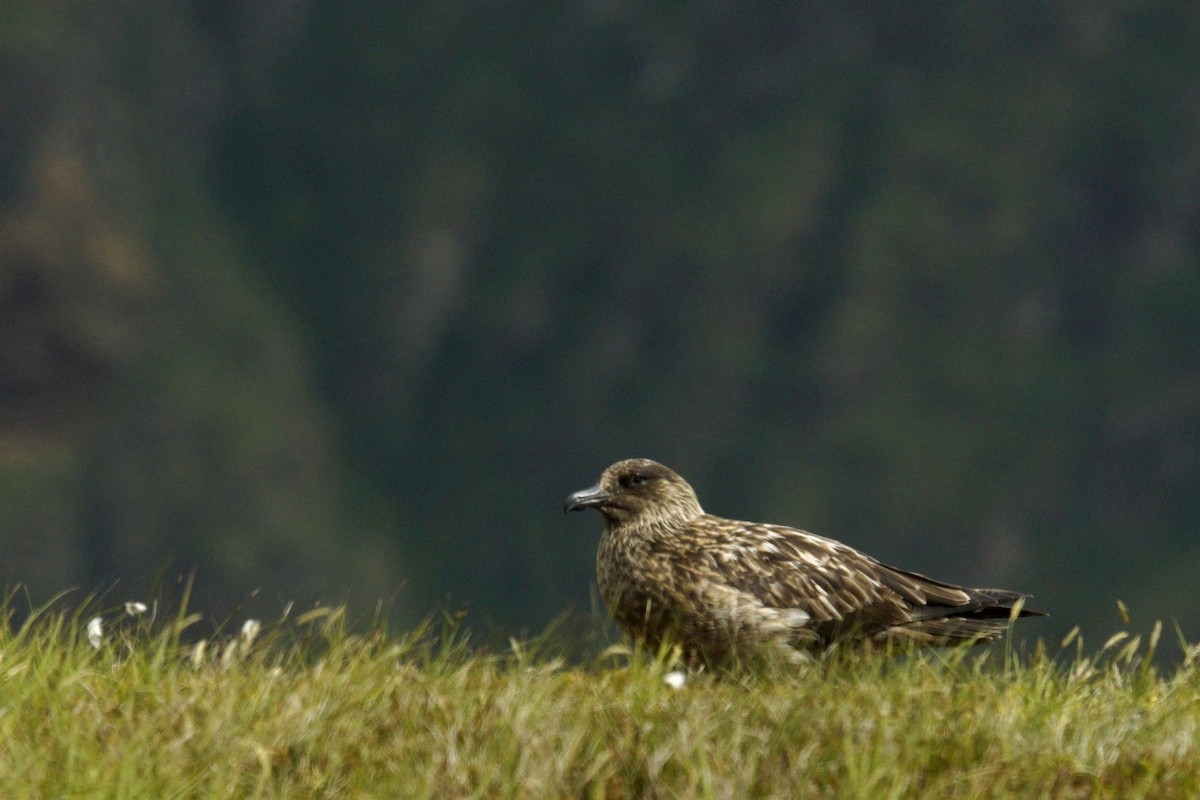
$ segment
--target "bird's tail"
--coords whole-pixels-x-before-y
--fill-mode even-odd
[[[1044,612],[1026,608],[1023,603],[1030,595],[1012,591],[992,589],[964,589],[970,597],[970,603],[958,606],[928,605],[916,612],[910,620],[879,632],[874,638],[877,643],[907,643],[935,646],[947,646],[994,641],[1004,634],[1012,620],[1018,617],[1045,616]]]

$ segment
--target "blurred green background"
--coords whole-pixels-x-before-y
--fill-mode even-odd
[[[198,571],[193,606],[220,616],[244,602],[345,602],[368,613],[378,599],[407,622],[439,607],[464,608],[482,625],[535,632],[565,609],[587,615],[599,517],[562,518],[562,500],[620,457],[652,456],[687,476],[713,513],[793,524],[849,542],[889,562],[953,581],[1031,590],[1052,617],[1031,633],[1055,635],[1078,623],[1107,636],[1122,598],[1139,622],[1175,619],[1194,641],[1200,626],[1200,4],[1159,2],[545,3],[45,0],[4,4],[0,20],[0,564],[36,601],[70,586],[132,594],[148,576]]]

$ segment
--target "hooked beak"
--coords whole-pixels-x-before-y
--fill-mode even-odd
[[[567,499],[564,508],[564,513],[602,506],[610,499],[610,495],[597,485],[571,494]]]

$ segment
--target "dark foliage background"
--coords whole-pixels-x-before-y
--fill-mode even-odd
[[[892,562],[954,580],[1028,588],[1054,616],[1039,631],[1112,623],[1118,597],[1141,619],[1176,619],[1193,639],[1200,630],[1200,111],[1200,7],[1186,3],[397,3],[307,0],[91,3],[48,0],[9,7],[0,19],[0,550],[9,576],[40,599],[71,585],[128,592],[159,571],[198,570],[196,603],[218,615],[248,598],[347,600],[365,610],[384,597],[403,620],[462,603],[489,625],[538,628],[565,608],[587,613],[598,519],[562,519],[561,499],[621,456],[654,456],[689,477],[712,512],[797,524],[845,540]]]

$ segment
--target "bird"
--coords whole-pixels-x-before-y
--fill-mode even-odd
[[[987,642],[1001,637],[1014,617],[1045,616],[1023,606],[1029,594],[1007,590],[964,587],[887,565],[843,543],[788,526],[728,519],[705,513],[692,486],[672,470],[650,459],[622,459],[605,469],[596,485],[569,495],[563,512],[597,509],[605,518],[595,566],[600,594],[615,623],[636,642],[654,652],[666,644],[678,644],[688,664],[717,666],[747,654],[778,652],[793,661],[811,660],[816,655],[845,647],[946,646]]]

